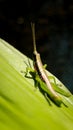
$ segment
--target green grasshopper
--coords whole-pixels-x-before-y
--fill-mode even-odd
[[[62,96],[59,95],[61,94],[63,95],[67,97],[71,96],[71,94],[69,90],[64,87],[61,87],[64,85],[60,84],[58,84],[57,85],[56,80],[54,76],[48,76],[46,69],[46,65],[43,66],[40,55],[37,51],[36,47],[35,36],[35,25],[36,24],[32,23],[31,24],[33,39],[34,52],[33,53],[34,59],[33,63],[34,69],[30,68],[32,67],[28,67],[26,68],[26,72],[25,76],[27,76],[28,71],[32,76],[32,77],[35,81],[35,82],[38,86],[39,84],[41,88],[50,98],[57,106],[61,106],[62,102],[63,104]],[[52,81],[53,79],[53,83]],[[58,94],[59,92],[60,94]]]

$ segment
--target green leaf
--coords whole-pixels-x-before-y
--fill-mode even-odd
[[[61,107],[57,107],[49,98],[51,105],[50,105],[42,94],[39,90],[40,89],[35,89],[34,83],[33,79],[25,78],[23,73],[20,72],[22,71],[26,71],[26,66],[25,62],[28,63],[28,58],[21,53],[13,47],[6,42],[4,40],[0,39],[0,129],[3,130],[41,130],[39,129],[46,130],[54,130],[52,129],[61,130],[72,130],[73,128],[73,95],[69,97],[64,97],[63,95],[63,100],[64,98],[66,105],[69,107],[65,107],[63,104]],[[32,61],[30,59],[30,61],[32,65]]]

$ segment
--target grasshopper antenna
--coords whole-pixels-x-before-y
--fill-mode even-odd
[[[31,21],[31,26],[33,39],[33,44],[34,50],[34,54],[37,52],[36,47],[35,34],[35,23],[32,23]]]

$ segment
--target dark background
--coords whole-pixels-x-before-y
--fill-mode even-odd
[[[38,51],[42,54],[41,55],[43,63],[47,63],[48,66],[47,69],[61,80],[71,91],[73,94],[73,0],[68,0],[70,1],[64,0],[22,0],[18,1],[12,0],[0,0],[0,37],[4,39],[23,53],[31,58],[32,58],[33,47],[32,44],[32,35],[30,23],[31,21],[35,22],[36,28],[36,39]]]

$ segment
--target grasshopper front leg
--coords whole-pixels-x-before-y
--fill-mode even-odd
[[[28,75],[30,74],[31,76],[34,72],[34,69],[30,68],[31,67],[26,67],[26,71],[22,71],[20,72],[25,74],[23,75],[27,78],[33,78]]]

